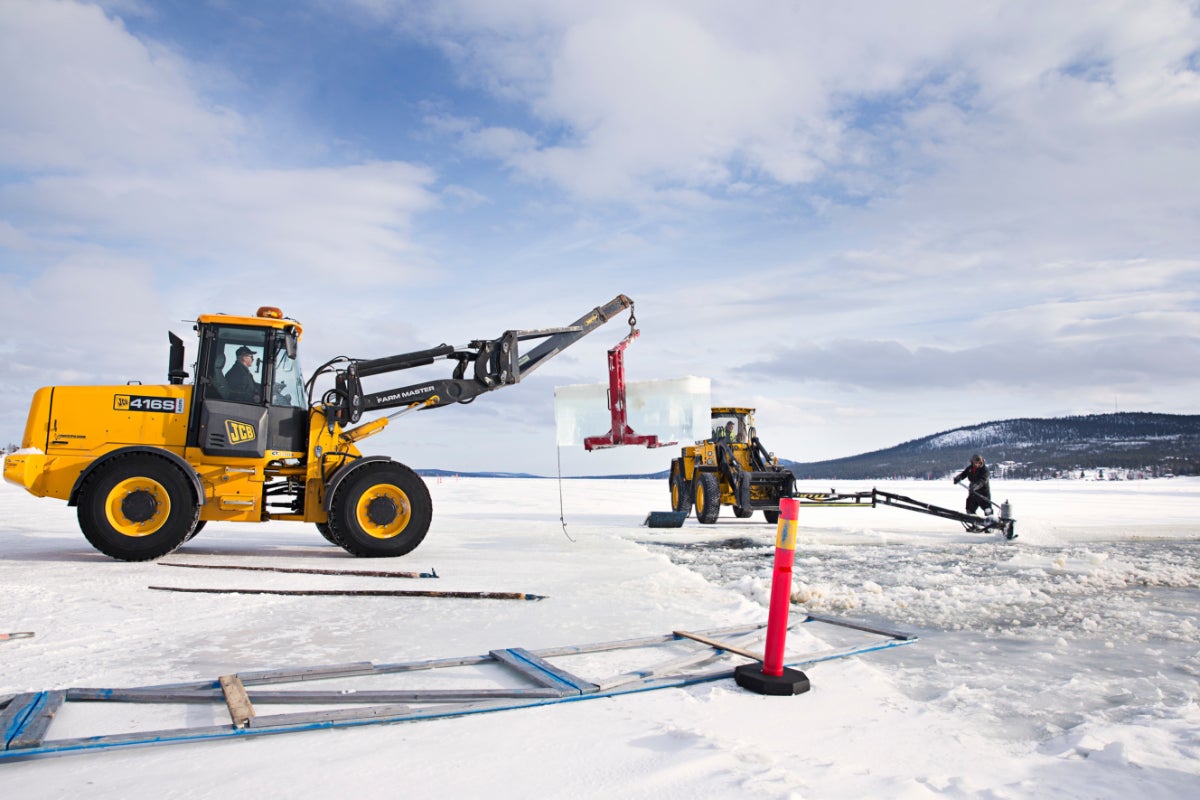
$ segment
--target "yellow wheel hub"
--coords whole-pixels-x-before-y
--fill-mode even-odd
[[[105,514],[108,522],[117,533],[132,537],[150,536],[160,530],[169,518],[171,510],[170,498],[165,488],[155,480],[140,476],[126,479],[118,483],[108,494],[105,504]]]
[[[390,539],[403,532],[411,520],[412,508],[408,496],[403,490],[393,484],[377,484],[362,494],[355,507],[355,515],[360,528],[369,536],[379,539]]]

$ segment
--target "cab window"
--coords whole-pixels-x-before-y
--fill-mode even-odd
[[[261,403],[264,368],[264,358],[267,351],[267,333],[258,329],[222,328],[217,331],[210,370],[208,395],[236,402]]]
[[[298,360],[289,355],[284,333],[277,332],[275,344],[275,354],[271,400],[271,405],[306,409],[307,405],[303,379]]]

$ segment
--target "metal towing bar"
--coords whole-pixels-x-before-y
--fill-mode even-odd
[[[982,517],[938,506],[901,495],[873,489],[867,491],[848,493],[840,493],[832,490],[827,493],[798,493],[794,495],[807,505],[847,507],[874,507],[885,505],[961,522],[968,532],[980,532],[999,531],[1009,540],[1016,538],[1014,527],[1016,520],[1011,517],[1011,505],[1007,502],[999,504],[1000,512],[999,518],[991,515]]]

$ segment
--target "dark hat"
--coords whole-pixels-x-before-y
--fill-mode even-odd
[[[980,454],[976,453],[977,454],[972,455],[971,460],[973,462],[977,461],[982,463],[984,460]]]
[[[236,353],[236,357],[240,358],[245,355],[253,355],[254,353],[251,349],[245,346],[242,346],[237,349]]]

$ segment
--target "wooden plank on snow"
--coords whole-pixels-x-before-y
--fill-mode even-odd
[[[744,656],[757,661],[763,661],[763,655],[696,633],[684,631],[673,631],[675,636],[691,639],[711,646],[718,649]]]
[[[237,728],[243,728],[256,713],[247,694],[244,686],[236,674],[218,677],[233,724]]]

